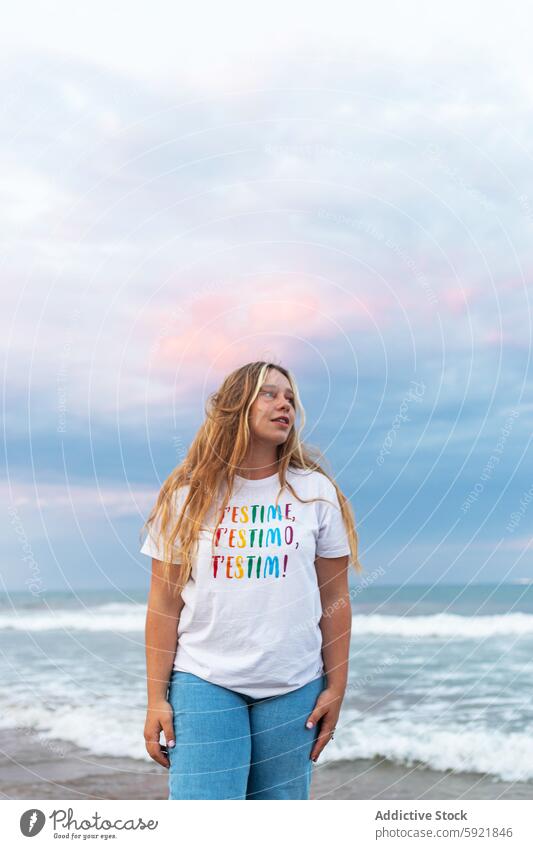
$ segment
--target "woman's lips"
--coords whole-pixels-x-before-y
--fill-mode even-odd
[[[286,428],[290,427],[289,423],[283,422],[285,421],[273,420],[273,423],[283,427]]]

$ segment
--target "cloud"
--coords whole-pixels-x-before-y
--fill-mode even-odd
[[[519,551],[524,552],[528,551],[531,548],[533,548],[533,537],[524,536],[522,537],[513,537],[504,540],[501,545],[502,549]]]
[[[467,375],[472,351],[493,352],[501,341],[526,354],[530,336],[526,278],[531,259],[529,198],[533,198],[533,184],[519,139],[531,124],[530,111],[485,56],[431,67],[448,73],[447,86],[428,84],[431,72],[416,56],[401,78],[363,59],[313,64],[287,54],[277,66],[267,62],[261,91],[243,89],[208,98],[188,80],[178,102],[150,79],[138,87],[124,72],[35,51],[18,90],[10,90],[7,127],[16,141],[6,145],[2,168],[8,189],[3,231],[12,248],[4,270],[8,285],[1,329],[10,346],[7,375],[14,386],[31,385],[43,423],[57,420],[59,383],[71,420],[90,414],[98,422],[120,414],[130,424],[143,419],[145,402],[157,406],[170,397],[187,398],[195,385],[211,385],[237,363],[269,355],[285,359],[312,375],[323,360],[330,369],[344,362],[348,379],[355,351],[374,370],[391,356],[399,368],[408,368],[413,355],[434,367],[433,382],[440,383],[444,360]],[[523,127],[505,146],[495,127]],[[29,121],[42,103],[39,121]],[[305,70],[306,89],[297,88]]]
[[[204,5],[180,10],[178,21],[157,2],[148,20],[141,6],[93,4],[87,12],[60,2],[51,11],[32,4],[32,27],[27,26],[27,11],[11,13],[0,39],[9,40],[2,85],[4,116],[2,233],[6,249],[0,331],[6,342],[6,426],[9,458],[27,480],[36,442],[47,445],[36,489],[21,483],[15,491],[22,508],[60,518],[62,511],[118,517],[146,513],[155,494],[144,486],[131,495],[116,462],[111,482],[95,486],[92,451],[99,438],[99,475],[121,451],[123,434],[154,432],[161,469],[169,464],[168,421],[187,438],[197,424],[204,398],[230,369],[253,358],[277,359],[295,370],[323,433],[331,436],[354,490],[374,465],[377,444],[398,411],[395,406],[412,379],[423,379],[428,389],[413,426],[404,428],[383,475],[407,468],[396,482],[400,502],[407,503],[414,481],[423,481],[424,493],[443,489],[474,445],[471,463],[481,469],[500,429],[502,409],[511,409],[530,383],[531,290],[533,183],[527,144],[532,128],[531,56],[526,28],[486,3],[431,9],[408,3],[292,8],[267,6],[253,24],[249,5],[210,6],[208,28]],[[49,480],[50,470],[72,446],[84,446],[65,462],[80,462],[72,491]],[[154,472],[136,442],[128,472],[143,464],[143,481]],[[513,458],[528,427],[524,414],[513,432]],[[127,18],[129,38],[120,37]]]
[[[80,520],[102,519],[105,514],[112,519],[147,515],[154,503],[157,496],[157,489],[135,486],[133,489],[125,485],[110,485],[100,482],[90,485],[66,483],[56,483],[38,482],[34,484],[22,482],[3,484],[0,491],[3,502],[10,505],[11,510],[20,512],[28,521],[35,522],[41,514],[45,521],[57,520],[70,514]]]

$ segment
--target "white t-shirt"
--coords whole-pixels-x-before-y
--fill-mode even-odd
[[[200,531],[198,555],[193,560],[192,573],[182,592],[183,606],[179,620],[174,669],[189,672],[211,682],[255,698],[279,695],[303,686],[321,675],[324,670],[322,655],[322,636],[319,624],[322,615],[320,595],[314,561],[317,556],[332,558],[351,554],[335,489],[329,479],[320,472],[288,468],[287,479],[301,498],[324,497],[330,500],[301,503],[287,489],[283,490],[276,510],[275,503],[280,486],[278,473],[258,481],[235,476],[234,493],[230,498],[211,551],[212,534],[218,514],[212,508],[204,523],[210,530]],[[163,552],[149,533],[140,552],[162,560]],[[176,505],[181,506],[188,487],[181,487],[176,496]]]

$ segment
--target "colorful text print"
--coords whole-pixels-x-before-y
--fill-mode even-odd
[[[295,519],[292,513],[292,503],[274,505],[256,504],[234,506],[230,505],[223,509],[219,516],[220,524],[214,535],[214,546],[229,549],[235,549],[235,553],[216,554],[212,556],[212,573],[214,578],[238,579],[282,578],[286,577],[289,555],[285,552],[288,547],[298,548],[299,543],[295,539],[294,527]]]

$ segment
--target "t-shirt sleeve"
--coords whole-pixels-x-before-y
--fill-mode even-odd
[[[325,497],[329,501],[318,501],[319,528],[316,549],[316,556],[330,558],[339,557],[351,554],[348,536],[344,524],[337,494],[332,483],[327,479],[321,497]]]
[[[163,543],[159,536],[160,526],[160,522],[157,516],[150,526],[145,540],[140,550],[140,552],[150,557],[160,560],[164,560],[164,554]],[[175,494],[174,501],[176,519],[177,517],[177,505],[182,505],[184,500],[184,494],[180,491],[179,496]],[[174,557],[170,562],[179,565],[178,557]]]

